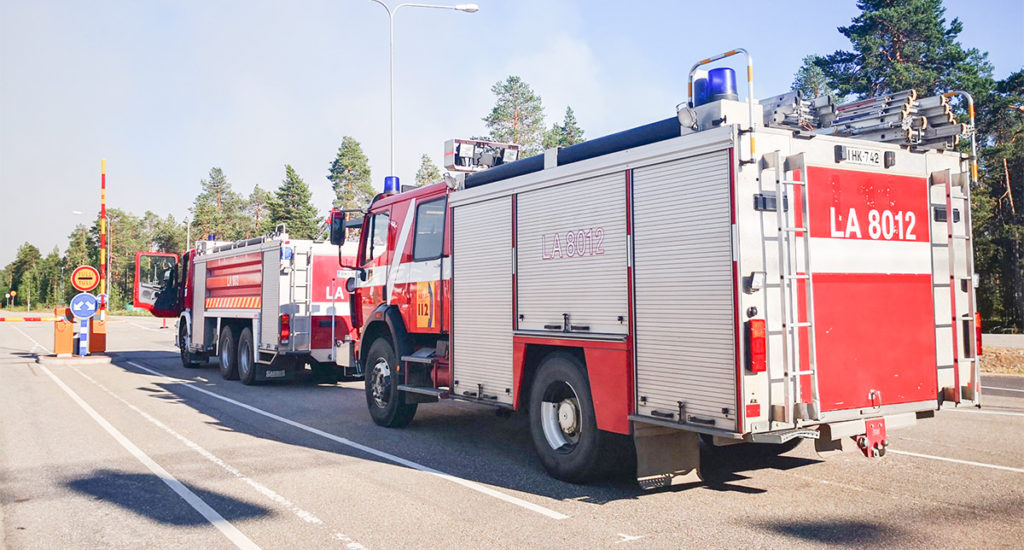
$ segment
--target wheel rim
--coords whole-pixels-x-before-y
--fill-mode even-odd
[[[251,351],[246,343],[240,346],[239,367],[242,375],[247,376],[251,368]]]
[[[222,345],[220,352],[220,360],[222,368],[226,369],[230,367],[229,362],[230,355],[229,351],[226,346]]]
[[[389,405],[390,373],[390,368],[385,358],[378,358],[377,362],[373,365],[370,375],[370,381],[371,395],[376,404],[379,408],[385,408]]]
[[[562,452],[571,452],[579,442],[582,430],[581,421],[581,414],[578,395],[572,386],[566,382],[560,381],[551,384],[546,390],[541,406],[541,420],[542,430],[549,446],[554,450]]]

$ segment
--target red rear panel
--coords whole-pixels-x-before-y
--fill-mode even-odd
[[[927,182],[925,178],[815,167],[808,168],[812,276],[814,296],[816,354],[822,412],[934,400],[937,395],[934,308],[931,269]],[[804,339],[801,362],[807,365],[808,350]],[[809,386],[803,383],[804,397],[808,397]]]
[[[312,281],[311,296],[313,304],[322,315],[313,315],[311,321],[311,349],[332,349],[331,329],[332,321],[329,308],[333,307],[336,314],[333,322],[335,330],[334,340],[347,340],[353,333],[350,317],[350,295],[345,289],[346,282],[351,275],[349,272],[341,270],[337,253],[329,255],[313,255],[312,260]],[[354,257],[346,256],[346,262],[352,266],[355,262]]]

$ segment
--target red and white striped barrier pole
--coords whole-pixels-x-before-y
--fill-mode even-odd
[[[61,317],[0,317],[0,322],[49,322],[56,321],[62,319]]]

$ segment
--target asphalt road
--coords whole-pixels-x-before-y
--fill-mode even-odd
[[[1020,547],[1024,530],[1024,378],[985,376],[986,407],[939,411],[936,417],[889,434],[890,453],[872,461],[855,452],[820,460],[807,442],[782,457],[765,458],[743,446],[721,450],[719,466],[727,480],[717,485],[687,484],[646,493],[624,479],[580,487],[548,478],[533,453],[525,417],[501,418],[491,410],[453,401],[422,406],[413,424],[403,431],[378,428],[368,418],[361,383],[317,384],[307,378],[294,383],[248,387],[221,379],[215,367],[182,369],[172,343],[172,331],[151,318],[113,318],[108,325],[115,363],[73,367],[37,365],[32,354],[50,347],[50,324],[0,324],[0,548],[395,548],[524,548],[865,547]]]

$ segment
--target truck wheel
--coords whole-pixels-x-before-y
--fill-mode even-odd
[[[179,335],[178,344],[179,342],[180,355],[182,363],[185,368],[197,368],[200,363],[196,360],[194,355],[188,350],[191,343],[188,333],[188,329],[186,324],[183,320],[179,322]]]
[[[540,366],[531,388],[529,406],[530,428],[535,447],[543,466],[552,477],[569,482],[578,483],[589,481],[604,474],[603,460],[606,434],[598,430],[588,380],[582,364],[574,356],[563,353],[555,353],[548,356]]]
[[[242,383],[246,385],[252,385],[256,379],[256,371],[253,358],[253,338],[251,329],[247,327],[241,331],[238,341],[237,355],[238,371],[238,375]]]
[[[399,428],[407,426],[412,420],[417,409],[417,403],[405,403],[403,394],[397,389],[398,379],[396,370],[397,362],[395,351],[389,341],[384,338],[378,338],[372,344],[366,357],[365,393],[369,411],[375,423],[382,426]]]
[[[230,326],[225,326],[221,331],[218,350],[219,354],[219,370],[223,378],[227,380],[233,380],[238,378],[238,359],[237,348],[235,344],[235,336]]]

